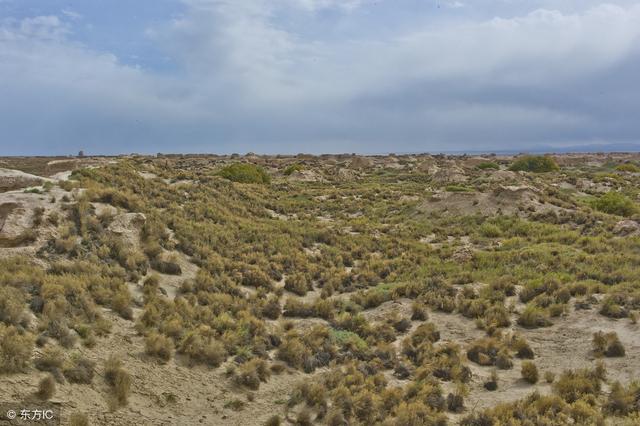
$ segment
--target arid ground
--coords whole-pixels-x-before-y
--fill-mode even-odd
[[[244,156],[176,155],[67,158],[0,158],[0,401],[27,405],[52,404],[61,410],[62,424],[83,425],[469,425],[640,425],[640,325],[640,155],[620,153],[541,156],[348,155]]]

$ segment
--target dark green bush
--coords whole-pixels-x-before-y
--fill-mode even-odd
[[[514,171],[522,171],[538,173],[550,172],[558,170],[559,168],[557,164],[553,158],[548,156],[537,156],[529,155],[518,158],[510,167],[509,170]]]
[[[638,209],[634,202],[623,194],[616,192],[609,192],[592,201],[591,206],[599,211],[610,214],[627,217],[635,213]]]
[[[231,181],[240,183],[269,184],[271,179],[265,170],[261,167],[256,165],[244,163],[235,163],[225,167],[217,173],[220,176]]]

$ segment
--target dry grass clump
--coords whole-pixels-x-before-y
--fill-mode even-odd
[[[290,276],[287,276],[285,280],[285,289],[291,292],[300,296],[304,296],[308,291],[312,289],[311,285],[304,274],[297,273]]]
[[[546,327],[552,324],[548,317],[548,315],[546,311],[536,306],[529,304],[520,315],[518,319],[518,324],[525,328],[533,328]]]
[[[48,374],[43,378],[40,381],[38,385],[37,397],[43,400],[48,400],[55,394],[56,388],[56,381],[52,375]]]
[[[494,337],[489,337],[477,340],[472,343],[467,350],[467,358],[477,364],[485,366],[495,366],[501,369],[509,369],[513,366],[508,349],[502,342]]]
[[[7,326],[0,322],[0,373],[16,373],[24,371],[30,363],[30,361],[35,339],[30,333],[20,330],[13,326]]]
[[[334,343],[357,350],[358,348],[362,349],[362,342],[352,333],[333,333],[327,328],[323,326],[316,326],[307,332],[302,334],[292,330],[286,333],[276,353],[276,358],[286,363],[293,368],[302,369],[308,373],[314,371],[317,367],[326,366],[337,355]]]
[[[151,332],[145,339],[145,350],[148,355],[156,357],[165,362],[169,361],[173,355],[174,345],[171,339],[156,332]]]
[[[78,412],[71,414],[71,415],[69,419],[69,425],[72,426],[89,426],[89,421],[88,416],[84,413],[79,413]]]
[[[265,422],[264,426],[280,426],[282,423],[282,421],[279,415],[274,414]]]
[[[255,358],[244,363],[235,371],[234,380],[237,384],[248,387],[249,389],[258,390],[261,382],[266,382],[271,374],[266,362],[263,359]]]
[[[601,331],[593,333],[593,340],[592,340],[594,352],[597,356],[616,357],[621,357],[625,356],[625,349],[618,337],[616,332],[605,333]]]
[[[6,286],[8,287],[0,287],[0,322],[3,322],[8,325],[25,325],[26,320],[27,320],[24,312],[24,308],[26,301],[26,299],[22,291],[14,287]]]
[[[38,370],[51,373],[59,382],[63,381],[63,374],[62,372],[65,361],[65,354],[61,348],[51,345],[46,345],[39,356],[34,361],[34,365]]]
[[[187,355],[192,362],[204,364],[214,367],[218,367],[227,358],[227,352],[224,346],[221,342],[214,340],[209,330],[204,329],[193,330],[187,333],[178,346],[178,352]]]
[[[95,362],[80,356],[73,356],[71,359],[68,367],[64,368],[63,373],[66,379],[71,383],[86,384],[91,384],[95,373]]]
[[[121,359],[111,354],[110,357],[105,361],[104,370],[104,374],[105,380],[112,390],[114,407],[127,405],[131,384],[131,378],[128,372],[124,368]]]
[[[537,383],[539,378],[538,371],[536,366],[533,362],[529,361],[524,361],[521,366],[521,374],[523,379],[529,383],[533,384]]]

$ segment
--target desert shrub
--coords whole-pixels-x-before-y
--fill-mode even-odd
[[[235,378],[235,382],[240,385],[245,386],[253,390],[258,390],[261,382],[266,382],[270,375],[270,371],[265,361],[259,358],[255,358],[241,365],[236,371]]]
[[[231,181],[240,183],[269,184],[271,179],[265,170],[261,167],[253,164],[239,163],[235,163],[222,168],[217,174],[222,177]]]
[[[95,362],[80,356],[74,356],[70,361],[70,365],[62,371],[67,380],[72,383],[85,384],[91,384],[95,373]]]
[[[516,357],[523,359],[533,359],[535,354],[525,339],[521,337],[515,337],[512,342],[511,348],[516,352]]]
[[[262,287],[267,288],[271,288],[271,280],[268,274],[254,266],[249,266],[242,271],[242,285],[259,288]]]
[[[529,383],[533,384],[537,383],[538,379],[538,371],[536,366],[533,362],[529,361],[524,361],[521,366],[521,374],[523,379]]]
[[[286,317],[293,317],[306,318],[314,316],[315,312],[313,306],[312,306],[301,301],[296,298],[290,297],[286,299],[283,311],[283,315]]]
[[[309,284],[304,274],[298,273],[286,277],[285,282],[285,289],[291,292],[300,296],[304,296],[309,290]]]
[[[171,359],[174,347],[173,342],[167,337],[160,334],[156,332],[152,332],[145,338],[145,342],[146,354],[156,357],[165,362]]]
[[[426,307],[421,303],[415,301],[412,305],[412,314],[411,319],[417,321],[425,321],[428,319],[428,315]]]
[[[544,378],[546,382],[550,384],[554,382],[555,378],[555,373],[551,371],[546,371],[544,374]]]
[[[412,426],[431,425],[446,425],[446,417],[439,413],[435,412],[432,408],[420,401],[413,401],[411,402],[401,402],[396,409],[396,415],[395,424],[400,425]]]
[[[600,392],[602,376],[597,370],[582,369],[577,371],[571,370],[563,372],[553,385],[553,389],[555,393],[567,402],[572,403],[586,396],[597,396]]]
[[[481,162],[483,163],[479,163],[476,167],[481,170],[499,170],[499,168],[500,168],[498,164],[494,162]]]
[[[217,367],[227,358],[227,352],[224,346],[221,342],[214,340],[209,336],[199,330],[192,330],[185,335],[178,348],[178,352],[187,355],[193,362],[205,364],[213,367]]]
[[[34,345],[34,336],[27,332],[22,332],[13,326],[6,326],[0,322],[0,372],[5,373],[16,373],[25,370],[29,364]]]
[[[495,391],[498,387],[498,375],[496,370],[493,370],[489,379],[485,381],[483,385],[485,389],[491,391]]]
[[[611,191],[592,201],[591,206],[597,210],[608,214],[612,214],[620,216],[632,216],[638,209],[635,203],[631,199],[620,193]]]
[[[40,380],[38,387],[37,395],[40,399],[44,400],[48,400],[55,394],[56,386],[55,379],[51,374],[47,374],[45,377]]]
[[[502,348],[501,342],[494,338],[489,337],[473,341],[467,350],[467,355],[468,359],[477,364],[485,366],[496,365],[499,355],[504,355]],[[507,353],[507,361],[509,359]]]
[[[25,321],[24,310],[26,299],[23,293],[18,288],[7,286],[5,287],[0,287],[0,321],[1,321],[9,325],[18,325]]]
[[[62,381],[62,371],[65,360],[64,352],[56,346],[48,345],[43,350],[39,356],[34,361],[34,365],[38,370],[48,372],[54,375],[57,381]]]
[[[271,296],[266,302],[262,308],[262,315],[267,318],[274,320],[281,316],[281,308],[279,300],[277,296]]]
[[[274,413],[265,423],[264,426],[280,426],[282,423],[282,421],[279,415],[275,415]]]
[[[121,359],[112,354],[106,361],[104,367],[104,374],[105,380],[112,390],[115,406],[125,406],[128,402],[128,396],[130,392],[131,382],[131,378],[128,372],[124,368]]]
[[[615,168],[616,171],[638,173],[640,172],[640,167],[632,163],[625,163],[617,166]]]
[[[174,275],[181,275],[182,271],[181,267],[177,261],[169,259],[165,260],[158,258],[151,260],[150,265],[153,269],[163,274]]]
[[[310,411],[306,409],[303,409],[303,410],[299,412],[295,420],[294,426],[311,426],[313,425],[312,418]]]
[[[611,386],[611,390],[603,407],[604,411],[610,414],[618,416],[625,416],[631,413],[640,411],[640,407],[638,407],[637,399],[640,394],[640,383],[636,382],[632,382],[627,389],[618,382],[616,382]]]
[[[480,226],[479,231],[480,235],[487,238],[496,238],[501,236],[502,234],[502,230],[496,225],[491,223],[485,222]]]
[[[513,367],[513,363],[509,354],[505,349],[501,349],[496,356],[494,363],[497,368],[504,370],[510,369]]]
[[[623,295],[616,294],[612,295],[607,295],[602,301],[601,306],[599,312],[603,315],[612,318],[623,318],[628,316],[628,311],[620,304],[625,302],[625,298]]]
[[[512,171],[522,171],[538,173],[550,172],[558,170],[559,168],[557,164],[553,158],[548,156],[537,156],[527,155],[519,158],[513,162],[509,169]]]
[[[304,170],[304,166],[302,164],[296,163],[297,164],[292,164],[286,167],[283,173],[285,176],[289,176],[295,172]]]
[[[462,394],[455,392],[457,393],[449,393],[447,396],[447,409],[452,412],[461,412],[464,408],[464,397]]]
[[[432,323],[425,323],[418,326],[412,334],[410,338],[411,342],[414,346],[418,346],[423,342],[429,342],[434,343],[440,340],[440,332],[436,328],[436,326]]]
[[[72,414],[71,415],[69,419],[69,425],[72,426],[89,426],[89,422],[88,417],[86,414],[77,412]]]
[[[534,305],[529,304],[520,315],[518,319],[518,324],[525,328],[531,328],[546,327],[551,325],[551,321],[549,320],[546,312],[542,309]]]
[[[599,331],[594,333],[592,343],[593,343],[594,353],[599,356],[616,357],[623,357],[625,354],[625,350],[617,335],[615,332],[605,333]]]

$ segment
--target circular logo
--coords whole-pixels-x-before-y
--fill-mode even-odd
[[[16,412],[13,410],[8,410],[6,414],[8,419],[12,420],[16,418]]]

